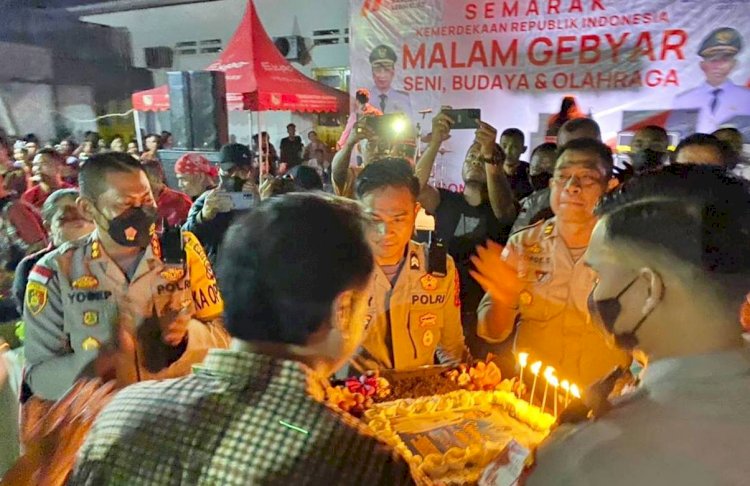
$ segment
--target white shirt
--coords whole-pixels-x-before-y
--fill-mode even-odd
[[[673,105],[673,109],[700,109],[695,132],[702,133],[711,133],[719,128],[723,124],[728,122],[736,116],[750,116],[750,89],[734,84],[730,79],[718,87],[711,86],[706,82],[697,87],[676,96]],[[711,106],[714,99],[714,92],[717,88],[721,90],[717,95],[718,99],[715,109],[712,114]]]
[[[626,486],[655,484],[689,486],[749,484],[750,478],[750,464],[747,460],[750,432],[750,354],[746,348],[735,351],[663,360],[654,363],[645,371],[641,388],[620,400],[612,411],[599,420],[575,426],[563,426],[556,430],[538,451],[535,467],[526,485]]]
[[[370,104],[379,109],[385,114],[390,113],[403,112],[413,121],[415,119],[409,94],[392,88],[385,92],[380,92],[377,88],[373,87],[369,89],[370,93]],[[385,99],[380,98],[384,95]]]

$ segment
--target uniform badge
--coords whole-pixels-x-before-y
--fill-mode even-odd
[[[554,223],[550,222],[545,226],[543,231],[545,236],[547,236],[547,237],[551,235],[554,229]]]
[[[99,320],[98,319],[98,312],[96,311],[85,311],[83,315],[83,321],[84,325],[89,326],[93,326],[97,324],[98,324]]]
[[[171,283],[177,282],[185,276],[185,269],[177,267],[179,268],[169,268],[162,271],[160,275],[166,280]]]
[[[85,351],[91,351],[98,350],[101,346],[101,345],[98,340],[90,336],[88,337],[82,341],[82,349]]]
[[[84,275],[77,279],[72,283],[73,288],[80,289],[89,289],[94,288],[99,284],[98,280],[94,276],[88,275]]]
[[[92,243],[91,256],[92,259],[96,259],[100,257],[101,253],[100,242],[97,240]]]
[[[372,320],[372,316],[373,315],[369,314],[365,317],[365,329],[369,328],[369,326]]]
[[[431,314],[426,314],[422,315],[419,319],[419,326],[422,328],[435,326],[437,323],[437,315],[429,313]]]
[[[132,227],[128,227],[128,228],[124,230],[124,234],[127,241],[134,241],[138,234],[138,230],[136,228]]]
[[[420,283],[423,289],[427,291],[432,291],[436,290],[438,286],[438,282],[437,278],[430,274],[426,274],[420,278]]]
[[[531,304],[533,300],[533,296],[532,295],[529,291],[525,290],[521,292],[519,299],[521,304],[524,305],[529,305]]]
[[[547,280],[548,272],[538,271],[535,272],[537,280],[537,281],[541,283]]]
[[[419,259],[416,253],[412,252],[410,256],[410,269],[413,270],[419,270],[420,266],[419,261]]]
[[[543,251],[542,250],[539,244],[535,244],[529,248],[529,251],[533,254],[539,254]]]
[[[431,330],[427,330],[423,335],[422,340],[422,344],[426,347],[430,347],[434,342],[434,334]]]
[[[34,315],[38,314],[45,308],[47,301],[47,287],[37,282],[29,281],[27,285],[25,298],[26,302],[26,308]]]

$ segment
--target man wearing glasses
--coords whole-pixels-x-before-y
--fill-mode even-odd
[[[558,375],[581,386],[587,386],[601,378],[618,365],[627,367],[630,359],[627,354],[608,345],[604,336],[594,324],[587,309],[587,300],[595,280],[595,273],[584,264],[582,257],[586,250],[597,219],[594,214],[594,208],[602,196],[618,184],[612,174],[613,166],[611,150],[601,142],[591,139],[576,139],[563,146],[558,155],[552,181],[550,200],[555,217],[532,226],[513,235],[505,248],[490,242],[486,248],[480,247],[472,260],[476,269],[472,274],[487,292],[478,308],[478,334],[489,342],[503,342],[515,332],[514,352],[529,352],[533,361],[539,360],[556,369]]]

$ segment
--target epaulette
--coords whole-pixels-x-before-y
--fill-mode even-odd
[[[545,220],[541,220],[537,222],[527,226],[525,226],[519,229],[512,233],[511,234],[510,236],[513,236],[522,232],[536,227],[545,223]]]

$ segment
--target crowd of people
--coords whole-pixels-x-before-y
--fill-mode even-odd
[[[747,384],[750,356],[743,348],[742,317],[750,290],[750,184],[741,133],[731,128],[685,137],[672,152],[667,132],[659,126],[643,126],[634,135],[629,165],[618,166],[596,123],[567,104],[550,125],[555,140],[529,149],[523,131],[480,121],[462,162],[463,193],[430,185],[435,161],[455,122],[445,113],[436,114],[423,151],[416,161],[374,129],[368,118],[383,115],[360,90],[361,116],[351,122],[334,153],[311,130],[306,146],[291,123],[277,150],[263,131],[250,146],[234,143],[223,146],[216,166],[199,153],[184,153],[174,165],[177,187],[168,187],[159,154],[168,137],[148,135],[144,154],[115,136],[105,151],[92,133],[79,148],[69,139],[47,148],[31,135],[14,144],[0,137],[0,240],[2,321],[16,325],[22,346],[0,355],[0,433],[7,438],[0,457],[1,484],[422,484],[429,481],[355,419],[321,401],[328,379],[374,370],[408,370],[435,364],[457,365],[493,353],[504,374],[514,375],[514,354],[528,352],[569,379],[591,389],[593,422],[562,424],[543,445],[525,480],[530,484],[613,484],[611,468],[628,468],[629,484],[728,484],[747,475],[740,447],[749,430],[741,410],[750,402]],[[614,368],[638,386],[635,393],[613,406],[599,392]],[[422,209],[435,218],[435,228],[425,241],[415,237],[415,222]],[[699,440],[710,440],[711,459],[686,461],[706,448]],[[670,446],[685,455],[669,457]]]

